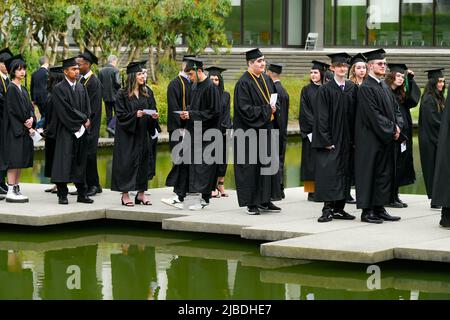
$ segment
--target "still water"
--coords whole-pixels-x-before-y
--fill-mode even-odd
[[[261,257],[259,253],[260,242],[244,240],[239,237],[179,232],[161,231],[160,225],[124,222],[99,221],[87,223],[35,228],[0,225],[0,299],[257,299],[299,299],[303,300],[324,299],[450,299],[450,275],[447,264],[404,261],[394,261],[378,264],[374,275],[368,265]],[[300,144],[298,136],[290,139],[287,153],[285,178],[287,187],[299,186]],[[151,188],[162,187],[171,165],[167,146],[159,145],[157,175],[150,183]],[[105,149],[99,153],[99,170],[102,185],[109,188],[111,177],[111,150]],[[43,174],[43,153],[37,153],[34,168],[24,172],[23,181],[48,183]],[[410,193],[424,193],[423,181],[420,169],[418,151],[415,156],[418,183],[401,191]],[[233,170],[227,170],[226,188],[234,188]]]

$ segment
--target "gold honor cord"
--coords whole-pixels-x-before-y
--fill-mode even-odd
[[[4,88],[5,94],[7,91],[6,82],[1,75],[0,77],[2,81],[2,84]]]
[[[266,95],[262,89],[259,83],[256,79],[254,75],[250,72],[248,71],[249,75],[250,74],[257,86],[267,103],[268,104],[270,104],[270,92],[267,86],[265,79],[263,75],[261,75],[266,90],[267,96]],[[274,119],[274,116],[272,112],[271,117],[271,121],[275,120]]]
[[[186,106],[185,95],[186,90],[184,82],[181,77],[180,75],[178,76],[182,86],[182,90],[183,96],[182,101],[183,99],[182,106],[182,108],[184,112],[186,110]]]
[[[84,84],[84,86],[85,88],[87,84],[93,75],[92,73],[86,80]]]

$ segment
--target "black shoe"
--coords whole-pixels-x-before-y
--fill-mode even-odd
[[[362,222],[373,223],[378,224],[383,223],[383,220],[376,215],[375,214],[373,211],[363,211],[361,215],[361,220]]]
[[[281,198],[284,199],[285,199],[285,193],[283,188],[281,191]]]
[[[73,192],[69,192],[68,194],[74,196],[78,196],[78,191],[71,191]]]
[[[355,216],[351,215],[343,210],[342,210],[338,212],[334,212],[332,213],[332,217],[333,219],[350,220],[354,220],[355,218]]]
[[[348,204],[356,204],[356,200],[350,195],[351,196],[347,197],[346,202]]]
[[[441,210],[442,208],[442,206],[434,205],[429,206],[432,208],[430,209],[436,209]]]
[[[441,228],[448,229],[450,229],[450,208],[443,208],[441,214],[441,219],[439,224]]]
[[[280,212],[281,210],[282,209],[276,206],[271,202],[267,203],[261,205],[258,205],[257,208],[262,212]]]
[[[322,223],[323,222],[328,222],[333,220],[333,214],[331,210],[326,210],[322,212],[322,216],[318,218],[318,222]]]
[[[314,193],[308,193],[308,197],[307,200],[312,202],[316,201],[314,199]]]
[[[102,193],[102,189],[100,187],[96,186],[92,186],[88,188],[86,195],[90,197],[90,196],[94,196],[98,193]]]
[[[91,199],[87,196],[78,196],[77,198],[77,202],[89,204],[91,204],[95,201]]]
[[[64,205],[68,205],[69,204],[67,196],[63,196],[65,197],[59,197],[58,200],[58,204]]]
[[[404,208],[404,205],[402,203],[395,201],[390,203],[384,206],[387,206],[385,207],[396,208]]]
[[[7,196],[0,195],[0,201],[5,199],[6,197]]]
[[[408,204],[407,204],[400,199],[399,199],[398,195],[397,198],[394,200],[397,202],[401,204],[402,204],[403,208],[407,208],[408,206]]]
[[[252,215],[260,215],[260,212],[257,206],[248,206],[247,209],[247,214]]]
[[[384,208],[377,211],[376,209],[374,212],[377,217],[385,221],[398,221],[402,218],[397,216],[391,216]]]

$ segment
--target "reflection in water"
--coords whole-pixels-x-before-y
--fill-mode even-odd
[[[0,227],[0,299],[224,299],[282,299],[323,299],[450,299],[450,277],[447,264],[404,261],[392,261],[378,264],[381,270],[379,289],[372,289],[368,284],[367,265],[346,263],[309,261],[289,259],[266,258],[259,255],[259,243],[229,236],[198,234],[163,231],[159,230],[159,225],[96,222],[60,227],[53,227],[40,229]]]
[[[299,137],[290,137],[288,141],[284,174],[285,186],[289,187],[297,187],[301,185],[300,180],[300,171],[301,145]],[[167,144],[160,144],[158,147],[157,168],[155,176],[149,184],[149,188],[156,188],[165,187],[166,178],[172,166],[170,152]],[[112,148],[101,148],[98,153],[98,168],[101,185],[106,188],[110,188],[111,180],[112,156]],[[23,171],[21,180],[25,182],[42,183],[50,183],[49,179],[44,177],[44,165],[43,152],[36,152],[35,155],[34,167]],[[417,176],[417,180],[415,184],[401,188],[400,193],[422,194],[426,194],[421,170],[417,136],[414,139],[414,164]],[[225,179],[225,187],[228,189],[235,189],[234,178],[234,171],[230,164]]]

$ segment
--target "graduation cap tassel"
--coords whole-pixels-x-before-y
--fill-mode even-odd
[[[409,81],[408,74],[406,74],[405,79],[405,88],[406,94],[409,94],[409,89],[410,91],[409,85]]]

